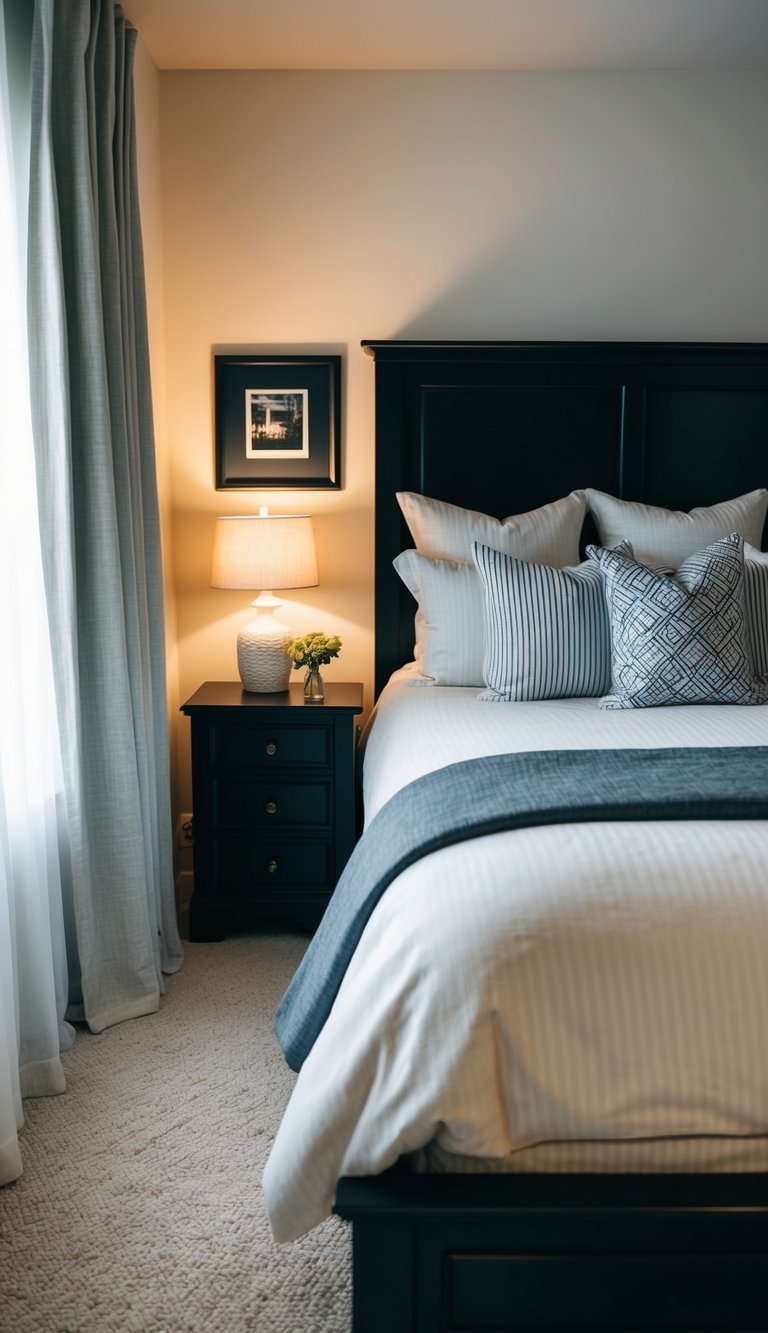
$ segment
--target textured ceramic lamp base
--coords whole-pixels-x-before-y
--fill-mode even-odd
[[[287,691],[292,663],[286,650],[291,638],[290,630],[269,612],[262,612],[239,632],[237,644],[238,669],[243,687],[247,692],[266,693],[276,693]]]

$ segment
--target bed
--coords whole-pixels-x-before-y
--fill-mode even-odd
[[[486,515],[525,514],[589,488],[599,496],[685,511],[760,492],[768,470],[768,348],[752,345],[366,343],[376,365],[377,508],[376,641],[377,707],[365,741],[364,786],[367,834],[398,797],[456,766],[531,762],[564,752],[594,771],[628,759],[700,755],[705,768],[737,759],[758,760],[756,805],[738,814],[680,811],[671,818],[577,819],[476,832],[421,854],[390,883],[364,922],[327,1018],[313,1035],[263,1181],[275,1235],[288,1240],[322,1219],[331,1206],[353,1225],[354,1327],[357,1331],[549,1329],[765,1329],[768,1222],[768,988],[762,963],[768,947],[768,837],[760,773],[768,744],[768,708],[720,704],[602,710],[595,694],[498,703],[473,685],[424,683],[425,647],[414,663],[414,597],[392,566],[413,543],[419,515],[406,522],[395,495],[426,497]],[[750,509],[752,547],[764,546],[763,514]],[[583,524],[582,549],[598,537],[592,512]]]

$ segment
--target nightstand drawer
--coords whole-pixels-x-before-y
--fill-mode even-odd
[[[213,841],[213,868],[217,883],[222,890],[238,893],[248,893],[259,887],[279,888],[304,887],[322,889],[330,886],[333,847],[330,842],[317,842],[274,839],[265,836],[260,842],[218,838]]]
[[[317,926],[355,842],[356,720],[364,707],[360,683],[327,683],[323,706],[306,705],[301,682],[294,680],[283,694],[244,692],[240,682],[206,682],[181,708],[191,718],[195,885],[189,908],[190,940],[220,940],[231,929],[251,928],[256,921],[284,920],[312,931]]]
[[[221,779],[212,783],[214,827],[229,827],[234,826],[268,828],[289,825],[308,825],[320,828],[331,826],[331,782],[301,783],[274,782],[268,779],[255,781],[249,780]]]
[[[328,766],[331,760],[331,727],[322,725],[287,726],[283,724],[260,726],[215,722],[210,727],[211,759],[216,765],[245,767],[296,764],[304,766]]]

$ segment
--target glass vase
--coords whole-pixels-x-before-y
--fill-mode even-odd
[[[319,667],[308,667],[304,682],[304,702],[307,704],[322,704],[324,701],[324,682]]]

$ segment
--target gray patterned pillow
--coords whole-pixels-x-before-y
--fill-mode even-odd
[[[754,678],[745,618],[743,540],[735,532],[689,557],[673,577],[642,565],[628,555],[590,545],[586,553],[602,570],[611,626],[612,648],[612,692],[600,701],[603,708],[631,708],[700,703],[757,704],[768,702],[766,683]]]

